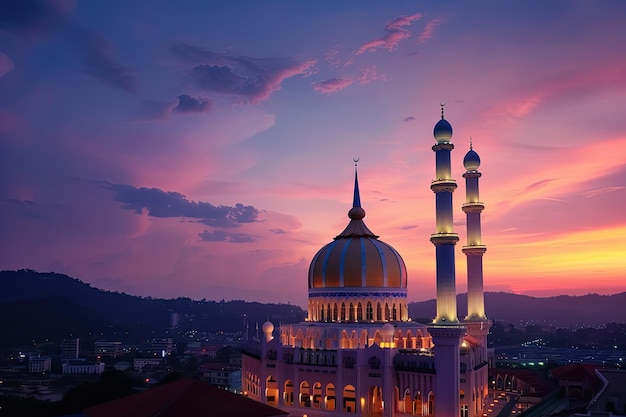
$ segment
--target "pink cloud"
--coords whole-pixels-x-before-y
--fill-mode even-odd
[[[359,47],[355,53],[355,55],[360,55],[367,52],[374,52],[379,49],[383,49],[392,50],[396,48],[399,42],[406,38],[410,37],[410,32],[404,27],[410,26],[411,22],[419,19],[423,16],[419,13],[408,16],[400,16],[391,21],[385,28],[387,34],[380,38],[367,42]]]
[[[6,74],[12,70],[13,70],[14,66],[14,64],[10,58],[6,55],[0,52],[0,77],[4,76]]]
[[[423,43],[432,38],[434,30],[434,28],[442,21],[439,19],[434,19],[428,23],[418,37],[418,43]]]
[[[375,66],[370,66],[363,69],[361,73],[357,79],[358,83],[362,85],[370,83],[374,81],[387,81],[387,77],[383,74],[378,74],[377,70]]]
[[[336,92],[345,89],[353,83],[353,80],[345,78],[332,78],[329,79],[313,83],[313,88],[317,91],[323,94],[327,94]]]

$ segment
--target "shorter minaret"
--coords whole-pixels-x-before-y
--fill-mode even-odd
[[[462,175],[466,180],[466,200],[461,209],[466,213],[467,235],[467,245],[462,248],[462,252],[466,255],[467,259],[468,303],[468,314],[464,321],[487,321],[484,306],[483,277],[483,268],[482,259],[483,255],[486,251],[486,246],[482,244],[481,237],[481,213],[484,209],[484,205],[479,198],[479,179],[482,175],[478,170],[480,163],[479,155],[473,149],[472,141],[470,137],[470,150],[465,156],[463,161],[466,172]]]
[[[488,377],[487,360],[487,337],[491,323],[485,314],[485,298],[483,290],[483,254],[487,251],[487,247],[482,244],[480,226],[480,215],[485,207],[480,201],[478,190],[478,180],[482,174],[477,170],[480,166],[480,158],[474,148],[470,137],[470,149],[463,159],[465,184],[465,191],[466,199],[463,208],[467,221],[467,245],[462,247],[463,252],[467,258],[467,315],[464,320],[468,335],[472,336],[480,344],[473,371],[476,381],[480,384],[477,388],[478,395],[471,398],[471,407],[480,413],[484,410],[488,389],[487,383]]]

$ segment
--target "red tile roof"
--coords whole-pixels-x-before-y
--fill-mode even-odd
[[[152,388],[146,391],[83,410],[82,414],[88,417],[108,417],[112,416],[121,417],[177,417],[181,416],[208,417],[270,417],[287,415],[288,413],[273,407],[255,401],[240,395],[230,392],[191,378],[183,378],[167,384]]]

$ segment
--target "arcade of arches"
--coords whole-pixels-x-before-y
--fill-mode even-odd
[[[311,408],[332,411],[338,410],[348,413],[382,413],[384,406],[381,386],[369,386],[367,398],[357,398],[355,386],[348,384],[339,390],[341,395],[337,396],[336,386],[331,383],[324,385],[318,381],[313,382],[303,381],[296,387],[292,380],[288,380],[279,386],[274,375],[269,375],[266,380],[265,403],[276,407],[283,406],[294,406],[304,408]],[[394,410],[399,413],[422,416],[434,415],[434,395],[432,391],[425,393],[418,392],[412,393],[408,388],[400,395],[397,386],[394,390]]]

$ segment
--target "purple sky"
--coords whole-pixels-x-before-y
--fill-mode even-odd
[[[453,175],[460,185],[455,194],[455,228],[465,243],[463,159],[471,138],[482,160],[483,241],[489,249],[485,256],[485,288],[541,296],[559,294],[614,293],[626,290],[626,116],[625,2],[620,1],[406,2],[254,1],[210,2],[195,0],[0,0],[0,268],[63,272],[99,287],[143,296],[240,299],[305,304],[308,266],[316,251],[344,229],[351,204],[354,157],[358,156],[361,197],[368,227],[401,252],[409,271],[409,300],[434,298],[434,249],[428,239],[434,228],[434,197],[428,186],[435,175],[432,130],[440,115],[439,103],[446,103],[446,118],[454,127]],[[459,292],[465,291],[465,256],[457,249]]]

